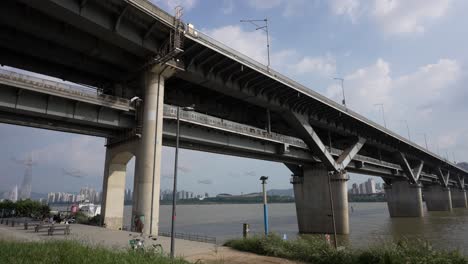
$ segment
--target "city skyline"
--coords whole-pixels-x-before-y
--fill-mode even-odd
[[[424,139],[426,134],[429,149],[453,160],[468,157],[468,126],[458,120],[464,120],[468,107],[462,99],[468,97],[468,92],[464,87],[468,57],[464,54],[467,38],[451,25],[463,24],[467,18],[462,12],[468,7],[468,3],[451,1],[432,1],[426,5],[433,9],[416,5],[400,6],[385,13],[377,6],[362,1],[360,5],[352,6],[350,1],[311,1],[300,8],[292,2],[276,1],[261,4],[262,1],[244,1],[234,2],[228,7],[224,0],[213,3],[201,1],[190,1],[190,7],[185,6],[183,20],[192,23],[199,30],[261,62],[266,62],[265,34],[239,22],[246,17],[269,17],[271,44],[271,67],[306,85],[311,89],[338,102],[342,100],[339,84],[332,78],[339,77],[344,79],[347,107],[383,125],[381,112],[374,104],[384,104],[388,128],[407,138],[407,129],[401,120],[408,120],[411,126],[412,140],[425,147]],[[63,192],[76,191],[76,186],[88,184],[101,189],[105,151],[105,139],[1,124],[0,129],[0,142],[6,151],[0,154],[2,191],[8,191],[22,184],[18,181],[24,172],[19,165],[11,162],[11,157],[25,158],[32,153],[34,160],[38,159],[39,163],[34,169],[32,192],[46,193],[62,187]],[[258,179],[261,175],[270,175],[269,188],[290,188],[289,180],[290,172],[283,164],[182,150],[180,157],[180,188],[200,191],[205,188],[211,193],[255,192],[261,189]],[[170,187],[172,181],[173,148],[163,148],[161,186]],[[85,177],[72,177],[63,173],[62,168],[84,171]],[[128,166],[127,188],[132,186],[133,161]],[[174,8],[165,1],[154,2],[172,14]],[[350,175],[349,185],[362,180],[365,176]],[[206,20],[206,12],[213,14],[212,19]],[[439,125],[434,126],[434,119],[439,120]],[[297,32],[311,32],[311,34],[297,34]],[[436,15],[430,10],[441,10]],[[304,9],[311,15],[304,16]],[[360,39],[356,43],[349,39]],[[410,100],[417,96],[418,101]]]

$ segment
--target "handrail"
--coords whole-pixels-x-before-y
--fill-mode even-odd
[[[131,109],[130,104],[130,100],[123,98],[110,95],[99,94],[96,88],[89,87],[70,84],[49,80],[43,78],[35,77],[31,75],[23,74],[16,72],[3,69],[0,68],[0,80],[7,80],[21,83],[25,85],[34,87],[43,90],[45,89],[55,93],[64,93],[71,96],[76,97],[81,97],[85,99],[89,99],[98,101],[102,101],[107,104],[117,104],[121,107],[127,109]]]

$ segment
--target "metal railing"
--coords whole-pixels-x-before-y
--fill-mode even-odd
[[[279,143],[283,143],[300,148],[307,149],[307,145],[302,140],[297,138],[275,133],[273,132],[269,133],[266,130],[251,126],[215,117],[196,112],[190,111],[186,111],[180,110],[180,119],[184,121],[200,124],[205,126],[209,126],[228,131],[252,137],[254,137],[276,142]],[[177,107],[169,105],[164,105],[164,118],[171,118],[175,119],[177,114]]]
[[[180,233],[174,232],[175,238],[187,240],[214,244],[217,242],[216,237],[212,237],[204,235],[197,234],[193,234],[187,233],[189,234],[184,233]],[[171,233],[169,232],[164,232],[160,231],[158,232],[159,236],[171,237]]]
[[[180,112],[180,120],[191,123],[223,130],[229,132],[260,139],[296,147],[296,148],[309,149],[306,143],[301,139],[272,132],[269,133],[267,130],[223,119],[192,111],[185,111],[181,109]],[[360,155],[356,155],[353,159],[374,164],[394,169],[402,169],[399,165]],[[166,118],[176,119],[177,115],[177,107],[170,105],[164,105],[163,116]],[[331,155],[338,156],[344,151],[336,148],[331,148]]]
[[[52,93],[60,93],[75,97],[86,99],[90,99],[94,101],[101,101],[107,104],[117,104],[127,108],[131,105],[129,99],[113,96],[112,95],[98,94],[97,88],[76,85],[49,80],[42,78],[3,69],[0,68],[0,82],[7,84],[10,82],[18,83],[44,91],[44,89]]]

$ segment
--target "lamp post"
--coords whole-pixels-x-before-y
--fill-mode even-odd
[[[411,142],[410,131],[409,126],[407,120],[400,120],[400,121],[405,123],[406,125],[408,136],[408,138]]]
[[[256,30],[262,30],[266,32],[267,50],[267,62],[268,60],[267,67],[267,71],[269,71],[270,67],[270,53],[269,34],[268,20],[266,17],[265,19],[241,20],[239,21],[241,22],[245,22],[250,23],[256,26]],[[256,22],[263,22],[266,24],[262,26],[257,24]]]
[[[429,150],[428,148],[427,137],[426,133],[423,132],[419,134],[422,134],[424,136],[424,140],[426,149]]]
[[[267,199],[266,186],[266,180],[269,178],[266,176],[261,176],[260,179],[262,183],[263,196],[263,200],[264,218],[264,227],[265,235],[268,235],[269,230],[268,215]]]
[[[345,95],[344,88],[344,78],[340,78],[337,77],[333,79],[335,80],[339,80],[341,82],[342,96],[343,96],[342,100],[342,104],[346,107]]]
[[[172,208],[171,231],[171,238],[170,257],[174,259],[175,249],[175,231],[176,209],[176,202],[177,188],[178,156],[179,147],[180,127],[180,108],[178,105],[176,114],[177,118],[176,135],[176,144],[175,153],[174,172],[173,189],[172,198]],[[187,111],[194,111],[194,107],[192,106],[190,107],[183,107],[182,110]]]
[[[374,106],[380,106],[381,108],[382,115],[383,119],[384,127],[387,128],[386,124],[385,113],[384,108],[384,104],[382,103],[378,103],[380,104],[374,104]]]

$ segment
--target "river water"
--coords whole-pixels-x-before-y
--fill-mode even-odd
[[[468,209],[456,209],[452,212],[425,212],[425,218],[390,218],[386,203],[350,203],[354,210],[350,215],[350,235],[338,237],[341,243],[356,248],[366,247],[372,244],[405,238],[410,239],[423,239],[432,243],[436,248],[445,249],[458,249],[468,255]],[[262,204],[212,204],[208,205],[177,205],[177,221],[176,228],[177,232],[200,234],[215,237],[221,242],[231,238],[237,238],[242,236],[242,223],[249,223],[252,231],[258,233],[263,232],[263,213]],[[269,204],[269,210],[270,230],[281,235],[285,234],[290,238],[296,237],[298,232],[295,207],[294,202],[285,204]],[[160,231],[170,231],[171,205],[162,205],[160,209]],[[129,226],[131,218],[131,206],[125,206],[124,226]]]

